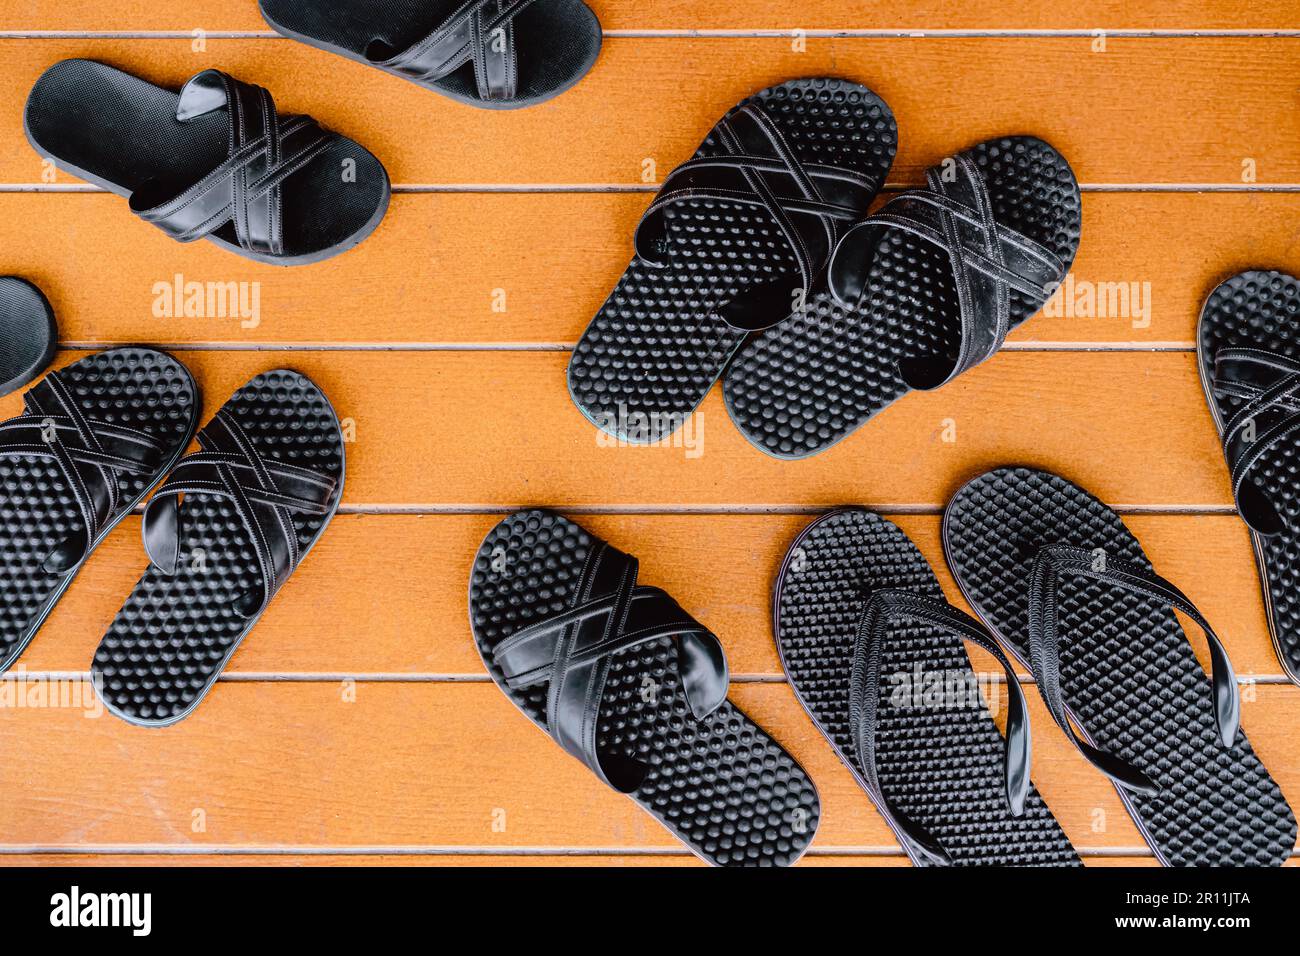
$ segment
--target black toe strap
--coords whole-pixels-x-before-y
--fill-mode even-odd
[[[1240,703],[1235,674],[1224,647],[1204,617],[1178,588],[1153,572],[1131,562],[1082,548],[1059,544],[1042,546],[1032,565],[1028,610],[1029,644],[1032,668],[1041,694],[1053,718],[1087,760],[1124,789],[1141,794],[1156,794],[1160,788],[1148,775],[1128,761],[1093,746],[1078,735],[1069,720],[1061,688],[1061,636],[1059,630],[1058,602],[1062,575],[1089,578],[1115,585],[1129,592],[1153,598],[1188,615],[1205,633],[1211,655],[1215,716],[1222,746],[1232,747],[1239,725]]]
[[[324,515],[331,511],[337,480],[314,471],[261,455],[234,417],[223,408],[197,436],[203,450],[183,458],[146,506],[143,524],[144,546],[153,564],[167,574],[175,574],[179,561],[180,521],[179,496],[194,492],[228,499],[246,529],[261,571],[261,586],[239,597],[235,610],[247,618],[259,614],[301,561],[298,535],[291,519],[293,513]]]
[[[1274,503],[1275,490],[1270,488],[1260,466],[1268,452],[1286,443],[1294,444],[1300,431],[1300,361],[1254,348],[1222,348],[1215,354],[1213,388],[1219,398],[1235,398],[1243,401],[1238,410],[1224,425],[1222,440],[1231,475],[1234,498],[1243,520],[1258,534],[1271,537],[1289,529],[1286,519]]]
[[[777,224],[798,265],[803,296],[822,286],[826,263],[845,227],[864,216],[877,185],[864,175],[838,166],[800,163],[777,125],[758,107],[747,103],[716,124],[713,137],[722,154],[691,159],[672,172],[638,224],[634,241],[638,257],[649,265],[663,266],[667,261],[667,214],[672,207],[689,201],[714,200],[764,208]],[[769,327],[789,317],[795,305],[795,291],[787,282],[778,278],[769,283],[756,283],[717,312],[731,327],[747,332]]]
[[[35,457],[55,461],[63,475],[78,509],[82,524],[76,533],[57,543],[42,563],[49,573],[62,574],[80,565],[111,518],[127,506],[119,484],[119,473],[140,476],[154,475],[162,466],[163,446],[158,440],[141,431],[86,416],[71,389],[59,372],[51,372],[24,395],[25,414],[0,424],[0,457]]]
[[[868,788],[911,853],[935,865],[951,865],[952,859],[939,842],[923,827],[897,808],[883,792],[878,775],[876,740],[883,681],[881,672],[884,643],[891,625],[903,619],[936,627],[991,652],[1003,667],[1007,680],[1009,704],[1006,741],[1005,784],[1008,803],[1013,815],[1021,816],[1030,785],[1031,733],[1024,696],[1014,669],[1002,650],[979,622],[948,604],[910,591],[886,589],[873,592],[864,604],[855,639],[851,676],[849,710],[852,734],[859,764]]]
[[[467,0],[423,39],[398,52],[381,39],[372,41],[366,52],[367,59],[376,65],[402,74],[418,82],[432,82],[444,78],[472,61],[479,98],[485,101],[512,100],[517,94],[518,77],[515,20],[535,0]]]
[[[1065,276],[1066,266],[1055,253],[1018,231],[997,222],[984,174],[970,157],[960,153],[949,168],[935,167],[927,172],[928,188],[904,192],[849,231],[835,250],[828,275],[831,292],[843,305],[857,307],[866,293],[872,263],[887,230],[902,230],[946,252],[952,269],[959,307],[960,343],[957,355],[916,356],[899,361],[899,375],[912,389],[934,389],[992,356],[1000,349],[1010,331],[1010,294],[1013,289],[1035,298],[1044,298]]]
[[[701,719],[714,712],[725,700],[728,688],[728,668],[722,648],[716,637],[686,613],[672,598],[658,588],[637,585],[637,560],[603,543],[592,550],[584,567],[575,607],[525,627],[495,646],[493,658],[512,690],[548,683],[547,729],[557,742],[617,791],[632,792],[642,784],[649,769],[644,763],[621,754],[598,750],[597,732],[605,688],[614,658],[623,650],[668,636],[677,642],[678,668],[692,714]]]
[[[206,236],[233,221],[238,245],[251,252],[272,255],[283,254],[283,215],[281,189],[283,181],[318,155],[337,136],[320,128],[311,118],[301,116],[279,117],[269,91],[243,82],[211,68],[192,77],[181,91],[176,117],[181,123],[217,111],[225,111],[229,125],[228,157],[197,182],[177,190],[174,184],[154,182],[137,189],[130,197],[130,208],[141,218],[156,225],[178,241],[189,242]]]

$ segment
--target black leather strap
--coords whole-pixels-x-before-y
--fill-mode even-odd
[[[799,267],[801,292],[806,296],[821,286],[826,264],[844,228],[865,215],[876,185],[858,172],[834,166],[802,164],[779,129],[760,108],[746,103],[718,123],[712,135],[725,154],[692,159],[672,171],[637,226],[635,244],[638,257],[650,265],[666,265],[666,214],[670,208],[684,202],[709,199],[764,208],[776,222]],[[794,294],[797,290],[778,281],[753,285],[738,298],[717,311],[719,316],[735,329],[747,332],[767,328],[787,318],[795,308]]]
[[[1089,578],[1118,586],[1127,591],[1155,599],[1188,615],[1205,633],[1211,654],[1214,700],[1214,711],[1222,745],[1231,748],[1236,737],[1240,711],[1239,693],[1233,669],[1224,647],[1206,620],[1179,589],[1153,572],[1131,562],[1078,547],[1057,544],[1041,547],[1032,565],[1028,611],[1029,645],[1032,667],[1041,694],[1053,718],[1087,760],[1123,788],[1141,794],[1156,794],[1160,788],[1146,773],[1122,758],[1101,750],[1079,737],[1070,722],[1063,698],[1060,675],[1061,637],[1059,630],[1058,599],[1061,575]]]
[[[830,290],[841,303],[856,308],[866,293],[871,264],[886,230],[902,230],[946,252],[952,269],[958,300],[961,336],[958,355],[916,356],[899,362],[899,375],[912,389],[932,390],[991,357],[1002,347],[1010,328],[1010,295],[1012,288],[1034,297],[1045,297],[1065,276],[1066,266],[1055,253],[1025,235],[997,222],[982,170],[967,155],[957,155],[947,174],[939,166],[927,172],[928,188],[903,192],[852,229],[836,248],[829,273]]]
[[[278,117],[271,94],[261,87],[244,83],[211,68],[191,78],[181,92],[176,116],[181,123],[217,111],[225,111],[229,124],[228,158],[199,180],[178,192],[170,185],[148,183],[130,196],[131,210],[178,241],[187,242],[202,238],[232,221],[239,246],[251,252],[273,255],[283,254],[282,181],[307,164],[336,137],[305,116]]]
[[[1010,661],[979,622],[948,604],[910,591],[885,589],[873,592],[864,604],[855,639],[851,675],[849,710],[853,740],[864,779],[870,791],[913,856],[935,865],[950,865],[952,861],[946,850],[930,833],[891,803],[880,786],[876,758],[876,743],[881,695],[883,648],[891,624],[903,619],[930,625],[984,648],[998,660],[1006,674],[1009,702],[1006,745],[1005,780],[1007,797],[1012,814],[1020,817],[1030,785],[1031,733],[1023,691]]]
[[[117,474],[152,475],[162,467],[163,447],[155,438],[138,430],[86,417],[73,393],[58,372],[51,372],[24,395],[24,415],[0,423],[0,456],[44,458],[55,462],[63,474],[80,514],[81,526],[77,532],[57,544],[44,559],[43,565],[49,573],[62,574],[78,566],[85,559],[108,521],[125,507]]]
[[[234,417],[223,409],[199,432],[198,439],[203,450],[183,458],[146,506],[143,524],[144,546],[153,564],[166,574],[174,574],[179,562],[180,519],[179,496],[192,492],[228,499],[246,529],[261,570],[261,586],[241,596],[235,609],[246,617],[256,616],[267,604],[300,562],[298,537],[291,519],[292,512],[323,516],[330,512],[337,480],[309,469],[265,457],[258,451]]]
[[[604,691],[614,657],[623,650],[668,636],[677,641],[678,665],[689,707],[698,719],[713,713],[726,698],[729,675],[723,649],[715,636],[687,614],[661,589],[636,585],[638,566],[636,559],[602,543],[591,551],[584,566],[575,607],[527,626],[496,645],[492,655],[512,690],[548,683],[546,727],[561,747],[591,768],[602,780],[620,792],[632,792],[640,786],[650,769],[644,763],[620,754],[598,751],[597,731]]]
[[[1259,467],[1268,451],[1285,442],[1294,443],[1300,430],[1300,361],[1253,348],[1223,348],[1215,354],[1213,389],[1218,398],[1233,397],[1243,400],[1241,407],[1224,425],[1222,440],[1231,475],[1234,497],[1241,517],[1257,533],[1266,537],[1287,531],[1287,521],[1273,502],[1273,495],[1260,481]]]
[[[367,58],[376,65],[402,74],[414,80],[427,83],[444,78],[472,61],[479,98],[486,101],[512,100],[517,94],[517,52],[514,19],[536,0],[467,0],[426,36],[406,49],[396,53],[383,41],[375,41],[367,51]]]

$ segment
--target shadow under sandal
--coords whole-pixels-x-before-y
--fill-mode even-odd
[[[965,596],[985,623],[1032,671],[1051,716],[1087,761],[1111,779],[1145,839],[1164,865],[1203,866],[1282,865],[1296,843],[1296,821],[1287,801],[1238,728],[1240,691],[1223,645],[1198,611],[1176,587],[1156,574],[1137,540],[1107,505],[1062,477],[1033,469],[1007,468],[988,473],[962,486],[945,511],[943,534],[948,562]],[[1173,610],[1193,620],[1207,637],[1212,667],[1209,681]]]
[[[1294,478],[1300,470],[1300,279],[1280,272],[1250,271],[1229,278],[1212,292],[1203,307],[1198,326],[1198,364],[1205,395],[1224,446],[1237,509],[1251,531],[1271,636],[1280,664],[1291,681],[1300,684],[1300,488]]]
[[[727,700],[728,668],[720,642],[661,589],[637,584],[637,561],[560,516],[543,510],[510,515],[488,534],[475,559],[468,598],[475,641],[493,680],[528,717],[609,786],[631,797],[705,861],[722,866],[782,866],[797,861],[813,838],[820,814],[816,788],[795,760]]]
[[[378,10],[373,0],[260,0],[261,13],[271,27],[287,37],[380,69],[461,102],[490,109],[515,109],[544,102],[573,86],[593,67],[602,43],[601,25],[592,10],[580,0],[386,0]]]
[[[247,633],[323,533],[339,504],[344,484],[344,446],[338,420],[327,399],[307,377],[286,369],[258,375],[235,393],[199,433],[200,451],[185,457],[151,499],[144,513],[143,538],[151,562],[95,652],[92,669],[107,708],[126,721],[144,725],[166,725],[181,719],[197,707]]]
[[[803,458],[835,445],[910,390],[933,390],[995,355],[1012,330],[1041,308],[1073,262],[1080,236],[1081,208],[1078,184],[1066,160],[1047,143],[1031,137],[1007,137],[983,142],[928,170],[926,187],[901,193],[847,233],[835,250],[827,273],[831,295],[816,300],[789,321],[763,332],[739,352],[724,381],[728,413],[742,433],[761,450],[779,458]]]
[[[0,672],[10,667],[30,641],[95,548],[166,474],[183,452],[197,427],[198,393],[188,370],[165,353],[143,348],[120,348],[91,355],[45,376],[24,395],[24,413],[0,424],[0,617]]]
[[[321,127],[310,117],[277,115],[270,93],[211,68],[194,75],[178,94],[101,63],[74,59],[57,62],[38,79],[27,100],[24,128],[33,147],[65,171],[129,199],[130,211],[182,243],[204,238],[249,259],[281,266],[318,262],[354,247],[379,226],[391,194],[387,174],[378,160],[358,143]]]
[[[13,276],[0,276],[0,396],[7,395],[29,384],[51,364],[57,347],[57,330],[53,310],[40,289],[27,280]]]
[[[787,320],[799,301],[823,295],[826,264],[839,238],[865,213],[892,164],[898,136],[893,117],[885,103],[864,86],[837,79],[799,79],[766,89],[744,100],[719,121],[693,158],[671,173],[635,230],[635,259],[577,344],[568,368],[569,391],[581,412],[598,427],[626,442],[651,443],[670,435],[701,402],[742,342],[753,332]],[[789,357],[790,374],[812,374],[805,355]]]
[[[1023,693],[1008,660],[979,623],[947,603],[931,568],[911,540],[896,525],[864,509],[846,508],[820,517],[796,537],[781,567],[775,590],[774,624],[779,653],[797,698],[893,829],[909,857],[918,865],[1080,866],[1074,848],[1030,781],[1030,728]],[[1005,670],[1009,703],[1006,741],[988,712],[963,642],[974,643],[995,657]]]

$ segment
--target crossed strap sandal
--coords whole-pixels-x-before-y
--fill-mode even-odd
[[[96,547],[163,477],[183,452],[197,425],[198,394],[189,372],[171,357],[147,348],[122,348],[94,354],[46,375],[23,396],[24,413],[0,424],[0,573],[3,583],[0,605],[0,672],[9,668],[26,647]]]
[[[494,682],[529,719],[609,786],[634,800],[701,858],[720,866],[781,866],[795,862],[812,840],[820,813],[816,787],[796,761],[727,699],[728,669],[721,642],[661,589],[638,583],[638,561],[555,513],[534,510],[511,515],[489,532],[475,559],[470,584],[470,619],[476,645]]]
[[[936,389],[996,354],[1011,331],[1040,309],[1068,272],[1079,242],[1081,209],[1078,185],[1067,162],[1047,143],[1028,137],[1011,137],[983,142],[928,170],[926,187],[903,192],[847,231],[834,250],[826,276],[830,294],[746,344],[727,371],[725,386],[728,411],[736,425],[759,449],[780,458],[802,458],[832,447],[908,391]],[[798,370],[790,369],[791,355],[801,356]]]
[[[191,713],[211,687],[238,646],[323,533],[341,499],[344,475],[343,441],[337,418],[327,399],[309,379],[293,371],[278,370],[258,375],[240,389],[198,434],[201,450],[183,458],[146,506],[142,527],[144,545],[151,562],[97,648],[91,668],[107,708],[127,721],[145,725],[167,725]]]
[[[1114,783],[1123,802],[1158,859],[1166,865],[1282,865],[1296,842],[1296,822],[1290,806],[1239,728],[1240,706],[1237,682],[1225,648],[1206,619],[1179,589],[1155,573],[1140,544],[1116,513],[1085,490],[1054,474],[1025,468],[1005,468],[978,477],[959,489],[944,514],[943,539],[948,563],[965,596],[982,621],[1014,655],[1031,668],[1050,715],[1085,759]],[[1212,674],[1208,679],[1174,611],[1182,612],[1202,630],[1208,643]]]
[[[25,127],[31,146],[66,172],[125,197],[132,212],[180,243],[205,239],[249,259],[283,266],[321,261],[354,247],[376,229],[388,206],[390,187],[386,171],[376,158],[353,140],[325,129],[309,117],[278,114],[270,92],[211,68],[194,75],[177,94],[95,61],[65,59],[48,69],[36,82],[26,102]]]
[[[261,14],[275,31],[304,43],[378,68],[463,103],[490,109],[514,109],[534,105],[553,98],[577,83],[592,68],[601,47],[602,31],[597,17],[582,0],[394,0],[378,11],[366,0],[260,0]]]
[[[832,252],[853,223],[865,215],[892,162],[897,142],[896,125],[887,105],[864,86],[838,79],[801,79],[766,89],[744,100],[718,122],[692,158],[669,175],[635,230],[635,258],[576,346],[568,368],[568,386],[575,404],[594,425],[623,441],[651,444],[681,427],[721,375],[743,341],[763,329],[782,325],[808,301],[825,297],[825,271]],[[812,374],[801,354],[786,357],[790,375]]]
[[[818,518],[794,540],[782,564],[775,589],[774,630],[784,669],[802,706],[877,807],[914,864],[925,866],[970,865],[1079,866],[1077,853],[1030,780],[1031,734],[1025,699],[1012,665],[982,624],[948,604],[926,559],[901,529],[876,514],[859,508],[844,508]],[[1005,742],[986,706],[964,643],[982,648],[1003,669],[1008,710]]]
[[[1300,684],[1300,606],[1294,600],[1300,578],[1300,490],[1292,479],[1300,462],[1300,279],[1282,272],[1250,271],[1231,277],[1214,289],[1205,302],[1198,324],[1198,366],[1207,401],[1222,441],[1237,510],[1251,531],[1270,632],[1280,664],[1291,681]]]

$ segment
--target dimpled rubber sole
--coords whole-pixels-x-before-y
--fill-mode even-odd
[[[147,725],[167,725],[187,716],[206,694],[233,653],[260,616],[248,620],[235,613],[238,596],[261,587],[261,571],[248,533],[228,499],[188,492],[179,506],[181,560],[173,577],[150,564],[121,609],[95,652],[92,669],[107,708],[129,722]],[[324,532],[343,492],[344,452],[339,422],[327,399],[308,378],[290,370],[276,370],[260,374],[234,393],[224,407],[241,426],[261,455],[331,476],[338,481],[329,513],[323,516],[289,512],[303,557]]]
[[[868,274],[865,297],[857,308],[843,308],[828,291],[812,298],[804,311],[757,335],[740,350],[728,368],[724,382],[725,401],[733,422],[755,446],[774,457],[792,459],[810,456],[835,445],[910,390],[896,371],[900,358],[955,353],[960,341],[960,317],[950,261],[947,254],[911,234],[889,229]],[[1078,247],[1081,224],[1080,190],[1068,162],[1047,143],[1026,136],[986,141],[966,151],[986,177],[997,222],[1021,232],[1052,250],[1069,266]],[[1046,295],[1032,299],[1013,289],[1009,313],[1013,329],[1042,308]]]
[[[0,671],[11,667],[81,568],[81,564],[61,576],[44,571],[42,563],[55,546],[83,527],[80,511],[65,477],[55,462],[43,458],[0,456],[0,579],[3,583],[3,596],[0,600]],[[93,354],[59,370],[59,377],[69,388],[86,418],[143,431],[164,445],[163,459],[155,475],[135,476],[116,471],[122,500],[118,511],[107,519],[100,535],[100,541],[168,471],[193,436],[199,400],[194,382],[186,368],[166,354],[146,348],[121,348]]]
[[[53,310],[40,289],[26,280],[13,276],[0,276],[0,396],[6,395],[29,384],[49,366],[56,350],[57,333]]]
[[[1165,865],[1281,865],[1296,845],[1296,822],[1290,806],[1240,731],[1231,750],[1221,747],[1214,719],[1211,684],[1174,612],[1156,600],[1130,593],[1104,582],[1070,576],[1064,580],[1058,601],[1061,639],[1061,688],[1074,721],[1095,745],[1135,765],[1153,778],[1162,791],[1154,796],[1120,794],[1152,849]],[[1110,507],[1064,478],[1032,469],[1007,467],[978,477],[959,490],[944,514],[944,544],[949,566],[971,605],[992,631],[1024,662],[1028,662],[1028,585],[1034,554],[1045,544],[1070,544],[1152,568],[1138,541]],[[1233,624],[1222,627],[1231,636]]]
[[[614,658],[603,694],[597,746],[601,752],[620,751],[650,766],[648,777],[630,796],[700,857],[719,866],[783,866],[794,862],[805,850],[816,832],[820,810],[816,787],[796,761],[729,701],[701,721],[690,712],[678,671],[676,642],[667,637],[623,651]],[[600,540],[558,514],[532,510],[507,517],[488,534],[475,558],[469,592],[470,619],[475,641],[492,678],[504,692],[539,728],[545,729],[548,683],[511,691],[491,656],[493,647],[528,624],[575,607],[586,558]],[[658,688],[648,701],[643,694],[645,685]]]
[[[576,346],[568,368],[569,391],[580,410],[597,426],[626,441],[654,441],[675,429],[702,401],[745,336],[709,312],[752,284],[789,275],[793,288],[798,282],[798,267],[776,222],[767,211],[750,205],[698,199],[667,207],[665,226],[670,262],[660,269],[635,258]],[[745,100],[761,109],[784,134],[794,154],[805,164],[823,163],[858,170],[879,188],[891,166],[897,143],[897,128],[888,106],[864,86],[836,79],[801,79],[764,90]],[[724,153],[712,133],[695,154],[696,158]],[[804,370],[803,356],[794,361]]]
[[[878,779],[891,804],[932,833],[957,865],[1081,866],[1077,853],[1035,788],[1030,788],[1022,817],[1011,816],[1004,777],[1005,741],[986,708],[962,640],[931,626],[899,621],[891,627],[882,655],[882,692],[878,737]],[[940,585],[921,552],[897,526],[866,510],[853,508],[831,512],[815,521],[796,538],[783,563],[776,586],[774,616],[777,643],[785,671],[803,707],[863,787],[867,789],[852,737],[849,698],[854,646],[865,594],[890,587],[944,600]],[[924,695],[935,687],[958,689],[937,703]]]
[[[1239,410],[1244,400],[1231,396],[1219,397],[1213,394],[1214,355],[1223,347],[1251,347],[1300,361],[1300,279],[1280,272],[1252,271],[1231,277],[1216,288],[1205,301],[1198,326],[1198,363],[1205,394],[1221,437],[1223,425]],[[1290,680],[1300,685],[1300,534],[1259,535],[1251,531],[1272,640],[1281,665]],[[1255,473],[1292,527],[1300,526],[1300,486],[1295,479],[1300,472],[1300,443],[1283,441],[1265,451]]]

